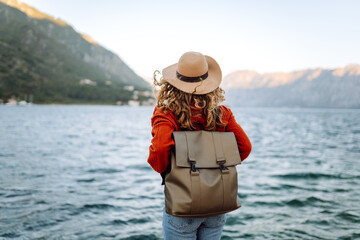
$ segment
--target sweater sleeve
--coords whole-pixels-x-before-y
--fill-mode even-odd
[[[147,161],[150,165],[156,172],[161,173],[166,170],[169,163],[169,157],[171,149],[176,144],[172,138],[172,133],[175,129],[174,125],[169,117],[162,113],[162,110],[159,114],[159,110],[155,110],[153,116],[151,120],[152,124],[152,129],[151,133],[153,137],[149,149],[149,156]]]
[[[228,107],[222,106],[222,109],[224,109],[224,115],[228,122],[227,126],[225,127],[225,131],[234,133],[237,143],[240,155],[242,161],[246,159],[249,155],[252,149],[252,145],[247,135],[240,125],[236,122],[235,118],[232,112]]]

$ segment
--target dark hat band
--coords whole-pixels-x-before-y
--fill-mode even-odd
[[[176,75],[179,80],[186,82],[199,82],[206,79],[208,76],[208,72],[207,72],[204,74],[200,76],[194,77],[188,77],[181,74],[176,71]]]

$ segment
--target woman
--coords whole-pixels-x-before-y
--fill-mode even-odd
[[[165,68],[162,72],[162,78],[159,83],[156,79],[157,70],[154,74],[154,85],[160,88],[157,94],[157,103],[151,121],[153,138],[151,143],[148,161],[152,168],[164,177],[168,168],[170,152],[175,143],[172,137],[172,132],[185,130],[190,131],[205,130],[209,131],[234,132],[239,150],[241,160],[246,159],[251,151],[251,144],[249,139],[241,127],[236,121],[230,109],[220,104],[224,99],[224,92],[219,86],[222,79],[222,75],[221,70],[217,62],[212,58],[197,52],[187,52],[182,55],[178,63]],[[220,239],[223,227],[225,223],[225,214],[210,217],[198,218],[177,217],[167,214],[164,209],[163,218],[163,227],[165,239]]]

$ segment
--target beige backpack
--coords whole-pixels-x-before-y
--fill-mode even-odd
[[[233,132],[213,132],[203,131],[176,131],[172,133],[175,141],[175,149],[171,153],[171,164],[170,171],[165,177],[165,198],[166,212],[171,215],[182,217],[204,217],[216,215],[232,211],[242,206],[241,205],[237,195],[238,186],[237,171],[235,166],[241,163],[237,143]]]

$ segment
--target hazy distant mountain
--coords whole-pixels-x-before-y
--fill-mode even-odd
[[[56,19],[16,0],[0,0],[0,98],[6,99],[13,95],[20,97],[30,94],[34,95],[34,102],[71,102],[75,101],[88,102],[104,102],[127,101],[133,97],[133,90],[150,90],[150,85],[130,69],[117,55],[106,49],[84,34],[78,33],[68,24],[60,19]],[[125,88],[130,85],[134,88]]]
[[[237,71],[230,74],[224,78],[222,87],[227,90],[227,102],[234,106],[271,107],[323,107],[346,108],[360,108],[360,65],[349,65],[344,68],[330,69],[322,69],[322,68],[297,71],[286,73],[276,73],[260,74],[254,71]]]

